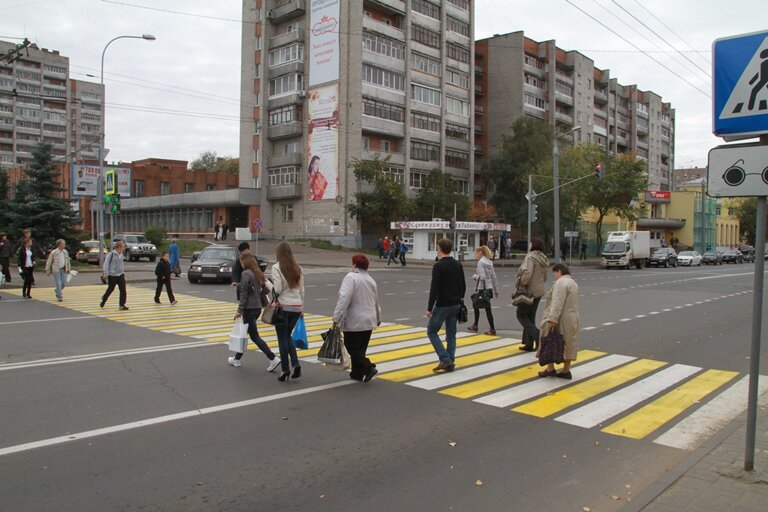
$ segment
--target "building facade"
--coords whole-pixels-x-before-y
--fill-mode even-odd
[[[240,187],[254,187],[259,190],[262,231],[268,236],[327,238],[346,246],[361,246],[363,236],[359,222],[347,215],[347,206],[363,186],[355,180],[350,164],[356,159],[388,158],[388,171],[414,195],[424,184],[431,169],[446,171],[468,195],[473,173],[473,20],[473,8],[469,0],[363,0],[352,2],[336,0],[245,0],[243,10],[241,103],[242,117],[253,121],[242,125],[240,147]]]
[[[40,140],[52,144],[52,153],[57,163],[69,163],[98,158],[99,137],[102,132],[102,119],[101,105],[103,93],[103,85],[71,79],[69,71],[69,58],[54,50],[42,49],[25,41],[21,48],[13,43],[0,41],[0,167],[11,168],[28,164],[32,159],[31,150]]]
[[[675,110],[653,91],[642,91],[635,85],[622,85],[605,70],[595,67],[593,60],[578,52],[559,49],[554,40],[539,42],[526,37],[522,30],[477,41],[475,45],[476,102],[475,113],[475,149],[477,174],[474,189],[477,198],[484,198],[486,191],[482,178],[482,160],[493,156],[513,121],[524,115],[541,119],[562,134],[580,126],[574,134],[574,143],[597,143],[614,153],[632,153],[647,163],[649,190],[670,190],[673,179]]]

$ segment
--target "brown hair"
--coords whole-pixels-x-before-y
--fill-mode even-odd
[[[437,244],[441,253],[448,255],[450,255],[453,248],[453,242],[449,239],[443,238],[438,241]]]
[[[552,271],[554,272],[558,271],[563,275],[570,275],[570,271],[568,266],[566,264],[562,263],[558,263],[553,266]]]
[[[298,288],[302,274],[302,271],[296,262],[289,243],[282,241],[276,246],[276,258],[281,272],[285,277],[289,288]]]
[[[240,260],[244,270],[251,270],[255,275],[257,280],[260,284],[264,284],[266,280],[264,275],[259,267],[258,262],[255,256],[249,252],[241,255]]]
[[[544,252],[545,248],[544,249],[544,244],[542,240],[538,238],[532,238],[530,244],[530,250],[533,251],[539,251]]]

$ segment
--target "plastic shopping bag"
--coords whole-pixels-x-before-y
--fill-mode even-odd
[[[73,278],[79,274],[79,272],[75,270],[71,270],[67,275],[66,279],[66,283],[69,284],[72,280]]]
[[[241,319],[237,319],[234,324],[229,334],[229,350],[238,353],[245,353],[248,340],[248,324],[243,323]]]
[[[296,349],[308,349],[308,339],[306,330],[306,326],[305,322],[304,317],[300,317],[297,322],[292,332],[291,337]]]
[[[342,364],[343,357],[342,354],[344,347],[341,331],[337,326],[334,326],[326,332],[322,334],[324,341],[318,353],[318,360],[321,362],[333,364]]]

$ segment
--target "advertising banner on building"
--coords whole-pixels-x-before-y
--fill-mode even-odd
[[[339,118],[338,85],[332,85],[309,91],[308,135],[308,143],[307,196],[310,201],[319,201],[325,199],[335,199],[339,190]]]
[[[309,51],[309,87],[329,82],[338,81],[340,65],[339,32],[340,0],[311,0]]]
[[[97,197],[97,182],[100,172],[99,166],[75,164],[71,166],[71,197],[81,197],[85,196],[92,197]],[[131,197],[131,169],[124,167],[104,166],[104,172],[114,170],[117,177],[117,192],[123,197]]]

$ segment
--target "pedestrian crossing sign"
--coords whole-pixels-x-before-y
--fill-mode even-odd
[[[718,39],[713,44],[713,133],[728,140],[755,137],[768,132],[768,31],[764,31]]]

